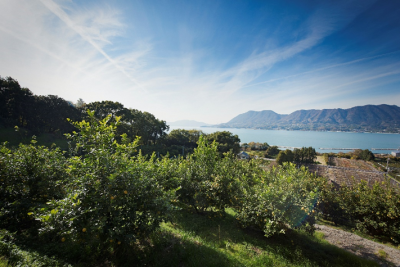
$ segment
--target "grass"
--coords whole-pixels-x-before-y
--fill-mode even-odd
[[[323,239],[323,233],[317,233],[313,236],[293,231],[286,234],[268,238],[264,237],[262,233],[257,231],[242,229],[237,225],[233,211],[228,209],[225,217],[217,217],[211,212],[203,215],[182,211],[176,212],[172,222],[162,224],[161,230],[158,234],[154,244],[154,256],[150,265],[155,266],[378,266],[375,262],[364,260],[348,252],[331,245]]]
[[[0,267],[8,267],[7,261],[4,257],[0,257]]]
[[[25,144],[29,144],[32,139],[33,133],[20,127],[18,132],[13,128],[0,128],[0,143],[7,141],[10,148],[11,147],[17,147],[21,143]],[[67,150],[68,146],[67,139],[59,134],[43,133],[36,136],[37,144],[42,145],[49,147],[54,144],[62,150]]]
[[[386,252],[384,250],[380,249],[377,253],[378,256],[382,259],[386,259],[388,256]]]
[[[147,240],[128,250],[118,252],[108,251],[101,252],[102,258],[86,263],[84,259],[77,259],[71,256],[68,258],[65,250],[53,251],[58,247],[62,247],[60,243],[46,244],[32,242],[20,241],[19,255],[25,255],[26,261],[22,266],[32,266],[31,262],[35,262],[35,266],[41,266],[35,256],[53,263],[58,260],[61,267],[65,262],[75,266],[164,266],[291,266],[379,266],[375,262],[363,259],[330,244],[322,238],[324,234],[317,232],[312,236],[299,232],[291,231],[284,235],[280,235],[270,238],[264,237],[263,233],[258,231],[240,228],[237,223],[234,211],[229,209],[222,218],[217,213],[209,212],[202,214],[183,209],[174,211],[171,221],[162,223],[160,229]]]
[[[317,156],[317,160],[316,158],[317,162],[318,162],[322,165],[324,165],[324,166],[328,164],[326,163],[323,156]]]

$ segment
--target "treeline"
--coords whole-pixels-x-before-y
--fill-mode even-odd
[[[35,134],[46,133],[64,133],[72,131],[75,128],[65,119],[80,120],[81,118],[81,111],[68,102],[63,99],[53,95],[43,96],[34,95],[28,88],[22,88],[17,81],[10,77],[4,78],[0,77],[0,126],[7,127],[13,127],[15,126],[22,127],[31,131]]]
[[[268,157],[276,157],[277,164],[281,165],[285,162],[298,163],[302,164],[303,163],[313,163],[316,159],[317,154],[314,148],[310,147],[295,148],[292,150],[288,149],[284,150],[279,150],[278,146],[270,146],[267,142],[262,143],[256,142],[250,142],[248,143],[243,143],[241,147],[244,151],[255,152],[255,156],[259,156],[261,152],[263,157],[267,158]]]
[[[31,135],[39,135],[45,133],[55,134],[59,138],[64,138],[64,133],[69,133],[78,129],[70,122],[88,120],[87,110],[93,111],[96,118],[101,120],[107,117],[110,122],[115,122],[119,116],[119,122],[116,131],[118,137],[124,132],[129,140],[135,140],[137,136],[140,137],[138,144],[143,154],[151,154],[155,152],[160,155],[178,156],[193,152],[201,135],[204,135],[208,143],[217,142],[219,154],[230,151],[239,153],[239,140],[238,136],[226,131],[209,134],[196,130],[186,130],[180,129],[171,131],[168,135],[169,127],[164,120],[159,120],[152,113],[124,107],[120,102],[106,101],[86,103],[80,98],[75,104],[53,95],[43,96],[34,95],[28,88],[23,88],[17,81],[10,77],[4,78],[0,77],[0,127],[13,127],[17,126],[29,131]]]
[[[296,148],[292,151],[288,149],[284,151],[280,151],[276,159],[277,163],[280,165],[284,163],[284,162],[303,163],[312,163],[316,160],[317,154],[314,148],[310,147],[303,147],[300,149]]]
[[[170,155],[183,155],[193,153],[194,149],[197,147],[200,136],[203,136],[205,140],[208,144],[215,142],[217,143],[217,148],[220,155],[227,152],[238,153],[240,150],[240,140],[238,136],[231,133],[232,132],[226,131],[216,132],[209,134],[204,133],[203,131],[194,129],[190,130],[180,129],[174,129],[164,138],[164,143],[167,148]]]
[[[76,129],[67,119],[74,121],[79,121],[87,118],[86,110],[93,110],[97,119],[102,119],[111,114],[110,121],[114,121],[117,116],[121,116],[121,122],[117,130],[120,133],[126,132],[131,140],[140,135],[142,144],[150,143],[154,144],[164,137],[169,128],[165,121],[159,120],[152,114],[134,109],[125,108],[121,103],[110,101],[93,102],[86,104],[81,99],[75,104],[54,95],[40,96],[33,94],[29,89],[21,87],[17,81],[10,77],[4,78],[0,77],[0,125],[7,127],[12,127],[17,126],[29,130],[34,134],[49,133],[59,133],[61,137],[65,133],[69,133]]]

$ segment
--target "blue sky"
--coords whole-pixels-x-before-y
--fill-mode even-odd
[[[145,0],[141,1],[121,0],[106,1],[40,0],[1,0],[0,5],[0,75],[13,77],[36,94],[44,95],[53,94],[75,102],[80,97],[86,102],[107,100],[118,101],[128,107],[150,112],[160,119],[171,121],[189,119],[212,123],[221,123],[249,110],[272,110],[283,115],[301,109],[345,108],[369,104],[400,104],[400,2],[396,0],[378,1],[363,0],[355,1],[234,1],[202,0],[180,1]]]

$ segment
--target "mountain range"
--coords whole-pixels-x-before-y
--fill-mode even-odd
[[[314,130],[345,130],[378,131],[386,131],[397,132],[400,127],[400,106],[383,104],[381,105],[373,105],[357,106],[352,108],[346,109],[299,110],[289,114],[279,114],[271,110],[255,111],[249,111],[235,117],[226,123],[215,125],[213,127],[230,128],[249,128],[272,129]]]

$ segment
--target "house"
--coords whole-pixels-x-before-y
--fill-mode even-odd
[[[400,151],[392,151],[391,154],[392,156],[396,157],[400,157]]]
[[[250,157],[246,152],[242,151],[236,155],[239,157],[237,158],[242,159],[250,159]]]

